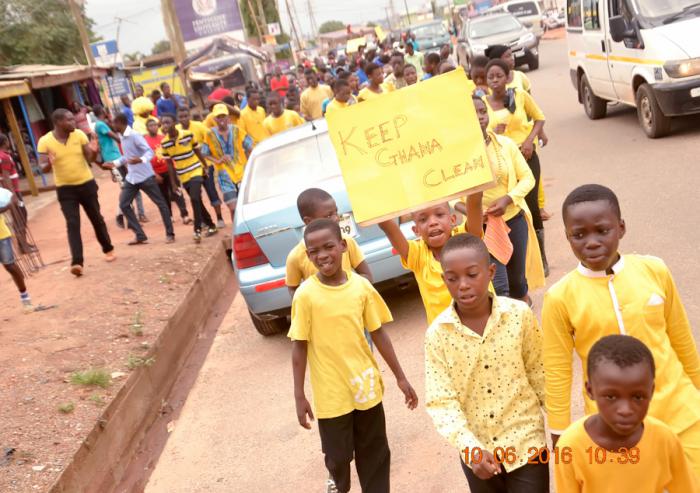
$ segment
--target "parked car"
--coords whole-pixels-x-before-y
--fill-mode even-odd
[[[516,66],[528,65],[531,71],[539,68],[539,39],[516,18],[512,14],[502,13],[495,13],[466,19],[463,24],[457,49],[457,55],[458,63],[467,68],[471,59],[478,55],[484,55],[487,48],[492,45],[499,44],[510,46],[515,57]]]
[[[450,43],[450,36],[448,31],[442,22],[443,21],[434,21],[426,23],[412,26],[409,27],[410,32],[414,33],[418,44],[418,50],[425,53],[439,51],[442,46]]]
[[[247,305],[254,325],[260,334],[267,335],[287,331],[291,299],[285,284],[286,260],[288,253],[302,240],[304,226],[296,205],[297,195],[307,188],[316,187],[326,190],[334,197],[342,217],[341,228],[347,235],[354,236],[365,256],[378,288],[382,289],[412,282],[413,275],[401,267],[400,259],[378,226],[358,227],[355,222],[334,149],[329,138],[325,119],[294,128],[265,140],[256,146],[249,159],[241,186],[233,227],[232,258],[239,289]],[[407,237],[414,238],[409,220],[400,226]]]
[[[545,31],[560,28],[565,26],[566,22],[566,15],[564,10],[551,10],[545,12],[542,18],[544,25]]]
[[[544,23],[542,19],[542,11],[537,1],[531,0],[511,0],[488,9],[487,13],[501,12],[510,13],[520,20],[525,27],[530,28],[537,37],[541,37],[544,31]]]

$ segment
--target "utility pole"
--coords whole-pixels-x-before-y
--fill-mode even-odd
[[[261,47],[264,45],[263,34],[256,11],[253,8],[251,0],[247,0],[248,7],[250,11],[251,16],[255,24],[258,36],[259,43]]]
[[[292,11],[290,7],[290,0],[285,0],[286,7],[287,9],[288,15],[293,33],[296,40],[298,49],[301,50],[302,46],[299,35],[294,18],[292,14]],[[296,65],[296,51],[292,48],[293,57]]]
[[[408,26],[412,25],[411,24],[410,14],[409,9],[407,2],[407,0],[404,0],[404,2],[406,13]]]
[[[263,0],[256,0],[262,25],[263,34],[266,35],[268,34],[266,17],[263,5]]]
[[[81,8],[78,4],[78,0],[67,0],[72,14],[79,32],[81,40],[88,64],[91,68],[95,66],[95,62],[83,17]]]
[[[307,6],[310,23],[311,33],[312,37],[316,38],[317,34],[317,26],[313,10],[313,6],[312,5],[311,0],[307,0]]]

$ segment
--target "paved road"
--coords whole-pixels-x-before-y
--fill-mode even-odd
[[[663,257],[671,266],[700,340],[700,298],[693,295],[700,280],[700,265],[697,260],[697,192],[700,187],[697,152],[700,133],[699,119],[683,120],[675,136],[650,142],[639,129],[634,111],[626,108],[613,108],[606,120],[590,122],[577,102],[569,79],[565,40],[547,42],[542,48],[542,68],[531,75],[535,96],[545,111],[550,144],[541,154],[549,209],[556,216],[547,225],[547,238],[553,281],[576,264],[563,237],[560,205],[566,194],[576,185],[592,182],[604,183],[618,192],[629,231],[621,247],[628,252],[652,253]],[[248,319],[242,298],[236,297],[148,486],[147,492],[321,492],[325,476],[317,430],[306,431],[297,426],[293,403],[289,344],[283,337],[259,338]],[[392,479],[394,491],[444,492],[467,491],[456,453],[436,433],[424,409],[407,411],[391,376],[385,373],[387,391],[385,399],[389,440],[392,448]],[[387,296],[396,320],[389,328],[397,353],[420,398],[423,394],[423,361],[422,338],[426,323],[416,290]],[[541,292],[535,297],[539,306]]]

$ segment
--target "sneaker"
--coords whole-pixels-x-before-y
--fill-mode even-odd
[[[32,304],[30,300],[24,300],[22,301],[23,309],[24,313],[31,313],[35,311],[35,307]]]
[[[173,235],[169,235],[167,236],[166,237],[166,244],[171,244],[175,242],[175,236]]]
[[[210,227],[206,230],[205,235],[205,237],[209,237],[214,235],[218,233],[218,229],[215,227]]]
[[[125,225],[124,216],[121,214],[116,217],[116,223],[119,228],[124,229],[125,229]]]
[[[195,232],[193,238],[195,243],[201,243],[201,238],[202,240],[201,233],[199,232]]]
[[[149,219],[143,214],[141,215],[139,215],[139,222],[144,223],[150,222],[149,221]]]
[[[71,274],[72,274],[77,277],[81,277],[83,273],[83,268],[81,265],[75,264],[77,265],[72,265],[70,269]]]
[[[338,493],[338,490],[335,483],[330,475],[326,482],[326,493]]]
[[[216,224],[218,229],[222,229],[225,228],[225,223],[223,219],[218,219]]]
[[[113,250],[107,253],[106,253],[104,258],[106,262],[111,262],[115,261],[117,257],[116,256]]]

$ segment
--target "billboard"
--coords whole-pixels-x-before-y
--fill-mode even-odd
[[[106,41],[102,41],[91,43],[90,46],[96,65],[100,67],[111,67],[115,66],[120,67],[123,65],[123,59],[118,49],[116,40],[108,40]]]
[[[143,86],[145,95],[149,95],[154,89],[159,89],[162,82],[166,82],[171,86],[172,92],[183,96],[187,94],[183,89],[181,80],[175,71],[176,66],[173,64],[157,67],[145,68],[138,72],[132,72],[132,79],[135,84],[139,84]]]
[[[184,42],[187,50],[203,44],[201,40],[215,36],[226,34],[244,41],[243,24],[237,0],[173,0],[173,4],[177,17]]]

